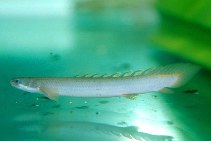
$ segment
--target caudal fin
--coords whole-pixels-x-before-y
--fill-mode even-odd
[[[171,87],[175,88],[179,87],[187,83],[195,74],[199,72],[200,68],[199,66],[193,64],[187,63],[183,64],[177,64],[173,66],[172,64],[172,69],[173,73],[178,74],[178,79],[174,85]]]
[[[138,131],[137,127],[131,126],[127,127],[122,128],[125,130],[122,130],[121,135],[125,136],[126,137],[131,139],[132,138],[136,139],[138,141],[173,141],[173,137],[172,136],[164,135],[155,135],[147,133],[141,132]]]
[[[171,85],[171,88],[176,88],[181,86],[188,82],[200,69],[200,67],[196,65],[188,63],[179,63],[177,64],[169,65],[161,67],[156,68],[151,70],[148,71],[150,72],[146,72],[148,76],[149,75],[153,74],[162,75],[166,75],[164,76],[168,75],[171,76],[176,77],[176,78],[175,82]]]

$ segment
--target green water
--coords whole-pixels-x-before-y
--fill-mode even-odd
[[[109,6],[96,5],[83,3],[77,3],[69,9],[68,14],[63,14],[55,10],[54,17],[50,14],[42,15],[37,15],[29,12],[22,16],[13,13],[1,14],[0,19],[0,117],[0,140],[20,140],[24,141],[67,140],[79,141],[86,140],[92,141],[96,140],[109,141],[130,141],[143,138],[150,141],[166,140],[181,141],[209,141],[211,131],[210,126],[211,110],[210,108],[211,98],[209,94],[210,90],[210,82],[211,76],[209,72],[203,70],[186,85],[179,89],[175,90],[174,94],[168,94],[152,93],[140,95],[137,99],[133,100],[127,99],[123,97],[105,98],[83,98],[61,97],[58,102],[53,101],[46,99],[41,95],[28,93],[12,88],[9,83],[10,79],[16,77],[29,77],[62,76],[64,77],[90,73],[109,74],[116,72],[123,72],[131,70],[145,69],[156,66],[186,61],[167,53],[157,49],[155,44],[151,44],[149,39],[156,31],[159,27],[160,20],[158,12],[149,5],[134,5],[134,9],[129,7],[121,8]],[[188,90],[197,90],[196,94],[188,94],[184,92]],[[56,7],[52,7],[51,11]]]

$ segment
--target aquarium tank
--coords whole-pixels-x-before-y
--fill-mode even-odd
[[[211,82],[211,0],[205,0],[130,0],[52,0],[0,0],[0,7],[0,120],[0,141],[7,141],[133,141],[211,141],[211,136]],[[132,94],[128,96],[88,97],[60,96],[56,99],[52,99],[44,92],[57,93],[51,89],[38,88],[43,94],[27,92],[15,88],[11,84],[15,78],[64,78],[70,78],[76,76],[93,75],[104,80],[102,75],[123,74],[140,70],[148,70],[146,74],[155,68],[181,63],[188,63],[200,67],[200,71],[193,76],[189,81],[180,87],[171,88],[171,92],[167,91],[151,91],[147,93]],[[151,90],[155,86],[150,83],[164,83],[156,77],[155,81],[143,81],[142,84]],[[124,86],[124,90],[131,89],[130,83]],[[109,89],[108,95],[117,89]],[[156,76],[161,76],[157,68]],[[187,66],[184,71],[191,71]],[[83,91],[84,96],[90,91]],[[28,86],[20,85],[26,90]],[[119,79],[117,75],[113,80]],[[32,87],[33,83],[27,84]]]

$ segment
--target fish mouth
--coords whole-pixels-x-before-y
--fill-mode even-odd
[[[10,80],[10,84],[13,86],[15,86],[15,84],[14,80]]]
[[[12,79],[14,80],[10,80],[10,82],[11,86],[16,87],[18,86],[17,81],[16,79]]]

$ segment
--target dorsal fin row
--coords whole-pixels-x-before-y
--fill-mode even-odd
[[[102,78],[117,77],[127,77],[141,75],[146,71],[136,70],[138,71],[130,71],[122,73],[118,72],[115,73],[110,75],[108,74],[102,74],[104,75],[97,74],[93,74],[79,75],[74,76],[74,77],[79,78]]]
[[[155,68],[151,68],[144,71],[139,70],[132,72],[131,71],[123,73],[119,73],[119,72],[109,75],[105,74],[103,75],[93,74],[95,75],[88,74],[81,76],[76,76],[74,77],[87,78],[104,78],[123,77],[141,76],[157,75],[161,75],[163,74],[167,75],[171,74],[171,75],[175,74],[180,75],[188,79],[183,79],[186,80],[187,80],[192,77],[195,73],[199,71],[200,67],[187,63],[177,63],[179,64],[175,64],[164,66],[159,67]],[[187,81],[183,81],[185,82]]]

